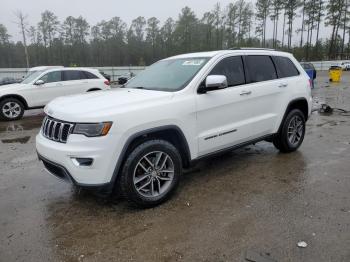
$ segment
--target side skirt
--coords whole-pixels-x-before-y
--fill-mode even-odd
[[[34,107],[29,107],[25,110],[27,110],[40,109],[46,107],[44,106],[38,106]]]
[[[275,134],[269,134],[271,135],[266,135],[255,139],[232,146],[226,148],[204,155],[192,160],[191,161],[190,166],[194,165],[200,161],[216,156],[232,151],[236,149],[244,147],[248,145],[254,144],[265,140],[271,140]]]

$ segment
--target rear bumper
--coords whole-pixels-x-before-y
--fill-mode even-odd
[[[311,97],[310,95],[308,102],[308,116],[306,120],[308,120],[310,117],[312,113],[313,101],[312,95]]]

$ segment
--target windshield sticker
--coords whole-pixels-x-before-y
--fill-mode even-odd
[[[195,60],[191,60],[183,61],[185,62],[181,65],[186,66],[200,66],[206,61],[203,59],[196,59]]]

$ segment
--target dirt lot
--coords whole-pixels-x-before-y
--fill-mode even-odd
[[[337,113],[327,116],[314,112],[308,124],[305,142],[298,152],[291,154],[279,154],[271,144],[263,142],[199,164],[196,168],[185,173],[178,191],[170,201],[154,209],[140,210],[130,207],[122,201],[98,198],[86,192],[77,190],[47,174],[37,159],[35,149],[35,136],[39,130],[43,114],[41,110],[31,112],[20,122],[0,123],[0,261],[245,261],[246,254],[264,253],[267,259],[258,261],[350,261],[350,117]],[[313,92],[316,101],[324,101],[333,106],[350,110],[350,74],[346,74],[341,84],[328,84],[326,73],[320,75],[317,85]],[[298,241],[304,241],[309,245],[305,248],[297,247]]]

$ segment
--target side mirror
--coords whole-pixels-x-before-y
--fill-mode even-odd
[[[226,76],[222,75],[208,75],[205,81],[205,85],[201,87],[198,89],[198,93],[202,93],[202,94],[207,92],[216,90],[221,89],[227,88],[228,86],[227,80]]]
[[[45,82],[44,81],[40,79],[41,80],[37,80],[34,84],[39,86],[45,84]]]

